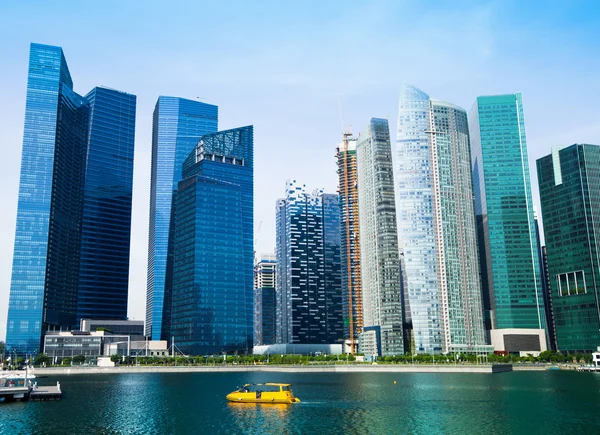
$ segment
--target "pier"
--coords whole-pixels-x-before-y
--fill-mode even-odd
[[[56,386],[37,386],[37,383],[34,385],[29,394],[29,399],[32,401],[45,401],[60,400],[62,394],[59,381]]]
[[[18,379],[13,382],[9,382],[0,387],[0,401],[25,401],[29,400],[34,401],[41,401],[60,400],[62,395],[61,387],[59,382],[57,382],[56,386],[38,386],[37,383],[33,383],[30,381],[25,382],[23,379]]]

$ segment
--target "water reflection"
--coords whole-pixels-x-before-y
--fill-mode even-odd
[[[233,432],[240,433],[255,434],[272,433],[289,434],[296,433],[289,424],[289,415],[293,406],[297,406],[297,404],[273,404],[228,402],[228,409],[232,418],[232,423],[237,428]]]

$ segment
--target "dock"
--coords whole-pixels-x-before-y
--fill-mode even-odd
[[[579,366],[581,367],[577,367],[577,371],[590,372],[600,372],[600,366]]]
[[[15,385],[0,387],[0,398],[3,401],[11,401],[15,400],[20,401],[25,401],[29,400],[34,401],[51,401],[60,400],[62,395],[61,387],[59,382],[57,382],[56,386],[38,386],[37,382],[32,384],[30,380],[27,385]]]
[[[56,386],[37,386],[37,382],[29,393],[29,399],[32,401],[42,401],[61,400],[62,392],[58,381]]]

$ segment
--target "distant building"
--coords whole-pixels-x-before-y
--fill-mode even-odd
[[[266,345],[275,343],[275,306],[276,258],[275,254],[263,254],[257,263],[254,268],[254,345]]]
[[[531,191],[522,97],[520,93],[477,97],[469,116],[469,129],[471,137],[471,155],[480,258],[486,329],[520,328],[545,329],[544,305]]]
[[[116,334],[135,336],[144,336],[144,321],[128,320],[108,320],[86,319],[81,319],[80,326],[80,330],[87,332],[104,331]]]
[[[482,299],[470,159],[469,127],[465,110],[450,103],[430,98],[426,93],[410,85],[404,85],[401,92],[398,115],[396,171],[398,229],[405,285],[407,322],[411,327],[414,353],[491,352],[491,347],[487,346],[482,311]]]
[[[598,238],[600,234],[600,146],[588,144],[575,144],[564,148],[554,147],[550,155],[537,160],[537,169],[548,265],[558,349],[565,352],[594,351],[600,343],[600,243]]]
[[[404,353],[402,291],[396,221],[393,168],[388,120],[373,118],[359,137],[356,147],[357,153],[357,172],[359,215],[361,280],[363,307],[363,326],[366,332],[369,328],[378,329],[377,346],[381,355],[400,355]],[[362,343],[367,342],[361,338]],[[359,348],[359,352],[365,352]]]
[[[544,304],[544,308],[546,331],[545,329],[548,348],[553,351],[557,351],[555,327],[551,288],[548,273],[548,267],[546,251],[546,247],[541,245],[540,225],[536,210],[534,208],[534,218],[536,235],[536,239],[538,250],[538,259],[540,266],[540,277],[542,285],[542,293]]]
[[[43,347],[43,336],[46,331],[74,329],[82,317],[94,317],[106,319],[126,319],[127,308],[136,96],[107,88],[97,87],[83,97],[74,92],[73,83],[62,49],[58,47],[32,43],[30,50],[19,195],[6,340],[7,351],[38,354]]]
[[[105,331],[96,331],[92,332],[82,331],[50,331],[44,337],[44,353],[57,361],[67,357],[71,357],[79,355],[83,355],[92,360],[105,354],[105,345],[120,343],[127,351],[122,355],[129,355],[129,350],[132,338],[128,335],[112,334]]]
[[[160,96],[156,104],[153,119],[149,238],[148,243],[148,266],[146,308],[146,335],[153,340],[170,339],[171,334],[168,329],[170,316],[170,305],[173,280],[173,256],[174,218],[173,207],[174,195],[182,178],[181,168],[184,161],[196,146],[201,136],[218,130],[218,106],[176,97]]]
[[[517,354],[521,356],[526,356],[529,354],[536,356],[547,350],[545,330],[541,329],[525,328],[504,328],[491,331],[491,342],[495,352],[500,353]]]
[[[182,172],[183,179],[179,182],[174,204],[173,271],[173,284],[169,330],[181,352],[192,355],[219,354],[225,352],[250,352],[252,346],[253,324],[253,220],[254,203],[253,126],[238,128],[204,135],[183,163]]]
[[[358,337],[363,327],[363,310],[360,259],[360,246],[359,213],[356,156],[356,138],[349,133],[344,133],[342,143],[337,146],[338,184],[340,207],[340,236],[341,242],[340,251],[344,336],[348,343],[352,352],[357,352]]]
[[[340,342],[339,344],[275,344],[258,346],[254,346],[253,351],[254,355],[343,355],[343,346]]]
[[[286,197],[277,201],[276,208],[276,251],[277,255],[276,288],[276,343],[303,344],[328,344],[343,341],[343,336],[340,255],[339,200],[338,195],[326,194],[317,189],[311,194],[305,193],[305,187],[294,180],[287,180],[286,185]]]

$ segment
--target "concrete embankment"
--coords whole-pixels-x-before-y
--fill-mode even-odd
[[[206,366],[138,366],[106,367],[72,367],[40,368],[35,370],[35,375],[77,375],[129,373],[182,373],[225,372],[278,372],[301,373],[319,373],[323,372],[350,373],[362,372],[367,373],[477,373],[496,373],[513,371],[513,364],[475,365],[429,365],[373,364],[338,364],[336,365],[248,365]]]

